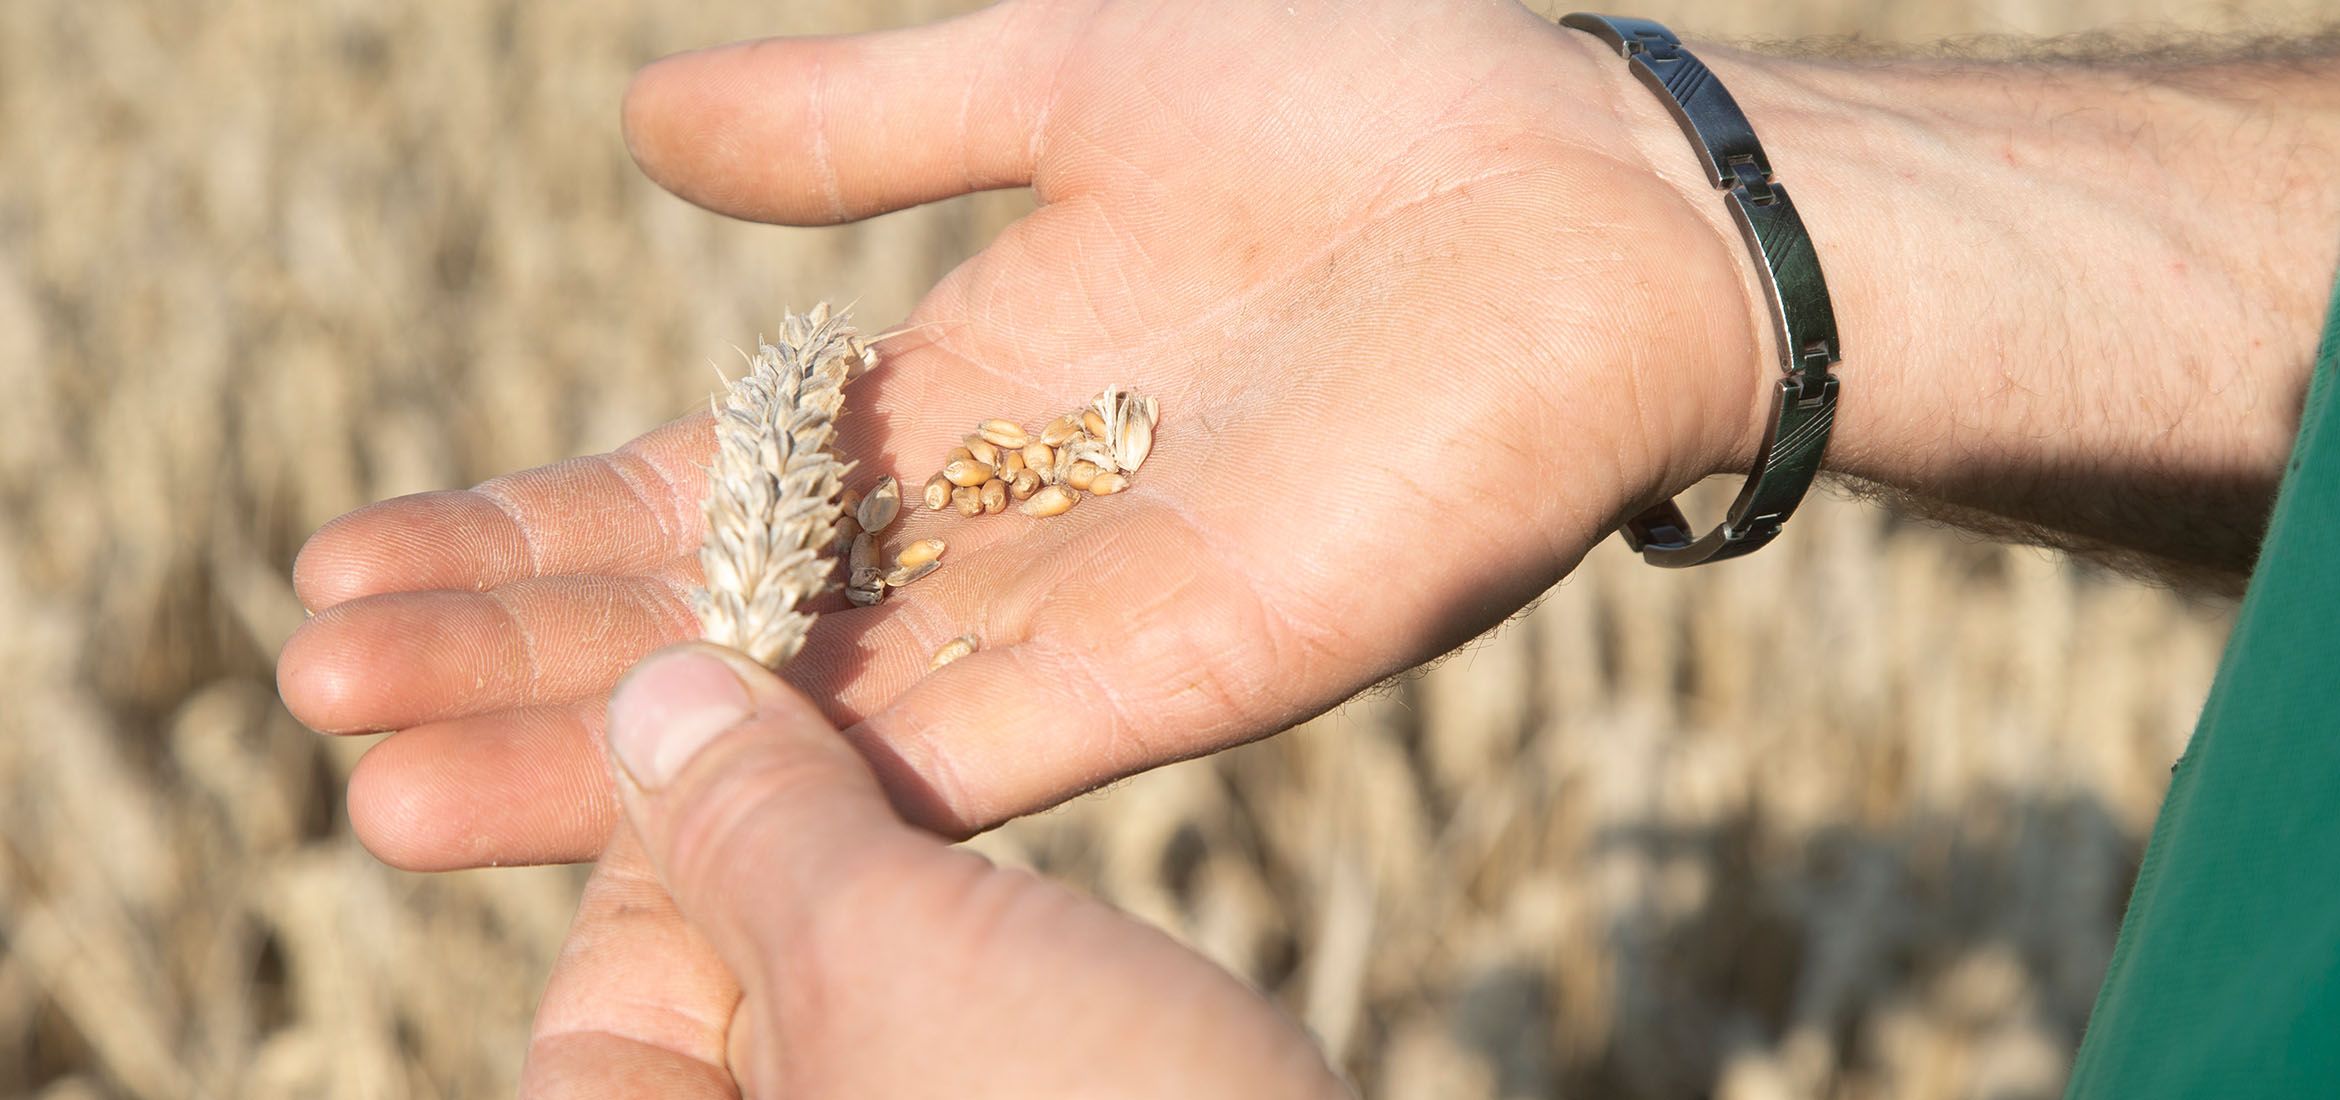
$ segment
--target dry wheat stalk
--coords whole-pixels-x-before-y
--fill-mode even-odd
[[[822,303],[806,315],[787,314],[777,341],[761,344],[749,370],[730,384],[715,414],[717,450],[703,507],[707,527],[700,554],[706,582],[693,598],[705,639],[740,650],[767,667],[778,669],[800,650],[814,616],[798,608],[830,585],[831,566],[823,551],[832,544],[846,515],[838,499],[847,467],[830,452],[846,379],[867,370],[871,354],[847,319]]]

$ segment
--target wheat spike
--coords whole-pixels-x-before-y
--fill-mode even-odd
[[[705,639],[740,650],[767,667],[778,669],[797,653],[815,616],[798,608],[830,585],[831,565],[824,554],[844,513],[837,500],[847,468],[830,450],[845,383],[865,355],[856,330],[823,302],[808,314],[787,314],[777,341],[761,343],[750,370],[730,384],[715,417],[717,449],[703,506],[706,530],[700,553],[706,584],[694,593],[694,605]]]

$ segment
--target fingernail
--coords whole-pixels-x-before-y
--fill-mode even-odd
[[[609,707],[609,739],[613,755],[638,786],[654,790],[667,785],[709,741],[748,718],[754,707],[740,678],[721,658],[699,651],[681,649],[655,655],[633,669],[620,684]]]

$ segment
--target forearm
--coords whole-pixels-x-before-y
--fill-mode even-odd
[[[1845,391],[1827,464],[1835,471],[1934,504],[2006,518],[2049,542],[2127,550],[2191,574],[2247,572],[2290,446],[2340,253],[2340,59],[2172,66],[2057,63],[1850,62],[1769,57],[1703,45],[1698,48],[1756,122],[1778,175],[1796,197],[1824,263],[1841,325]],[[1752,457],[1759,407],[1735,431],[1734,461]],[[1688,154],[1652,161],[1693,173]]]

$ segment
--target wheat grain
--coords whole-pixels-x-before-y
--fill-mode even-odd
[[[906,586],[928,575],[940,568],[942,563],[936,560],[929,560],[916,565],[898,567],[885,575],[884,582],[888,588],[897,588]]]
[[[933,654],[929,667],[930,671],[938,669],[974,652],[979,648],[979,640],[973,634],[963,634],[945,643]]]
[[[934,538],[928,538],[913,542],[899,552],[896,558],[897,565],[904,567],[913,567],[939,558],[946,550],[945,540]]]
[[[964,487],[980,486],[994,477],[996,471],[992,465],[971,459],[961,459],[950,462],[943,470],[942,475],[955,486]]]
[[[1064,486],[1052,485],[1039,490],[1019,507],[1025,514],[1040,517],[1060,515],[1073,507],[1078,497]]]
[[[1080,433],[1082,428],[1078,414],[1068,414],[1056,418],[1044,426],[1038,438],[1038,442],[1050,447],[1061,445]]]
[[[861,527],[868,532],[881,532],[893,523],[899,514],[901,502],[898,480],[891,475],[882,479],[860,503],[856,514]]]
[[[1028,434],[1019,424],[1003,419],[992,419],[984,422],[978,429],[977,434],[987,441],[1002,449],[1020,449],[1029,442]]]
[[[1157,401],[1113,384],[1094,397],[1087,406],[1048,420],[1036,434],[1005,418],[987,419],[946,456],[944,468],[927,483],[923,498],[931,510],[953,507],[966,517],[1003,512],[1011,502],[1022,502],[1026,514],[1051,517],[1069,509],[1081,494],[1110,495],[1127,490],[1130,475],[1150,454],[1159,413]]]
[[[1020,455],[1026,468],[1044,474],[1052,469],[1055,461],[1053,445],[1043,442],[1034,442],[1021,449]]]
[[[800,650],[814,617],[798,607],[828,587],[830,566],[822,551],[833,542],[845,512],[838,501],[847,467],[830,452],[847,377],[869,354],[844,316],[821,303],[808,314],[786,314],[776,341],[761,343],[748,371],[728,386],[715,417],[716,452],[703,505],[707,529],[699,554],[706,581],[692,596],[705,638],[741,651],[767,667],[779,668]]]

